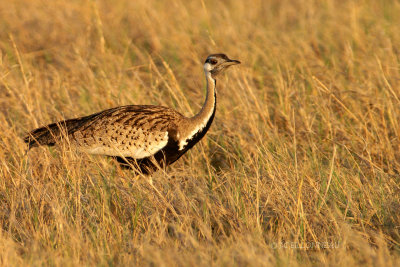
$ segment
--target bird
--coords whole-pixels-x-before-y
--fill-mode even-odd
[[[217,100],[216,77],[230,66],[240,64],[240,61],[230,59],[224,54],[210,54],[206,59],[203,67],[206,80],[206,96],[205,101],[200,111],[192,117],[187,117],[172,108],[153,105],[132,105],[120,106],[82,117],[59,121],[30,131],[23,140],[28,144],[28,152],[32,147],[45,146],[53,146],[59,144],[68,139],[71,146],[82,152],[113,157],[123,167],[139,171],[143,174],[150,174],[173,163],[177,160],[203,138],[213,122],[216,110]]]

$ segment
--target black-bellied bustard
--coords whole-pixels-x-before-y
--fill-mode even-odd
[[[30,148],[41,145],[51,146],[61,142],[67,136],[71,145],[84,152],[115,157],[118,161],[126,166],[136,166],[142,172],[147,174],[157,170],[157,165],[163,167],[173,163],[202,138],[208,130],[214,118],[216,107],[216,76],[231,65],[239,64],[239,61],[229,59],[225,54],[212,54],[205,60],[204,69],[207,85],[207,93],[205,102],[199,113],[189,119],[176,111],[167,107],[148,105],[134,105],[122,106],[102,111],[88,116],[60,121],[31,131],[24,139]]]

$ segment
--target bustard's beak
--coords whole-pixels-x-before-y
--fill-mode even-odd
[[[242,64],[241,63],[241,62],[237,60],[229,60],[228,63],[229,61],[230,65]]]
[[[235,65],[240,64],[241,62],[237,60],[232,60],[230,59],[228,60],[223,63],[222,64],[224,68],[225,68]]]

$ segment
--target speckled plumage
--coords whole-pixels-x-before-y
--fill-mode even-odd
[[[106,110],[87,116],[58,122],[33,130],[24,139],[30,148],[42,145],[51,146],[61,142],[67,138],[71,145],[81,151],[91,154],[97,154],[115,157],[123,166],[136,168],[145,173],[151,173],[159,167],[166,166],[174,162],[203,137],[208,130],[214,118],[216,106],[216,84],[215,77],[222,69],[234,64],[238,64],[238,61],[230,60],[222,54],[208,56],[204,67],[207,84],[207,97],[202,109],[195,117],[187,118],[176,111],[167,107],[147,105],[131,105],[118,107]]]

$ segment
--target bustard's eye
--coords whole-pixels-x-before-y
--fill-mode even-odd
[[[208,58],[210,59],[207,59],[206,63],[211,63],[209,64],[215,65],[217,62],[217,60],[212,58]]]

